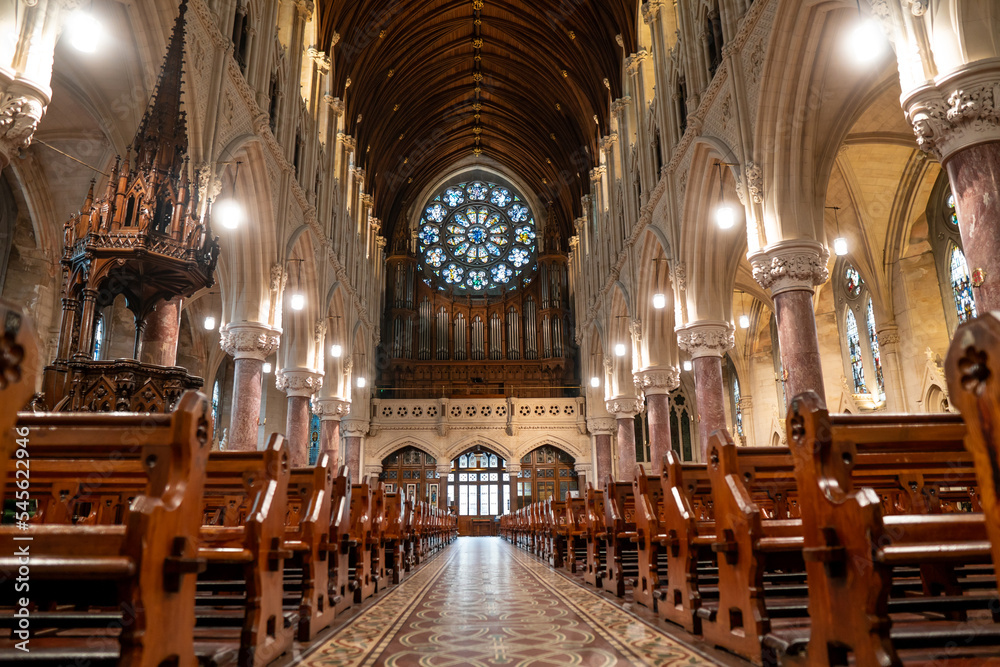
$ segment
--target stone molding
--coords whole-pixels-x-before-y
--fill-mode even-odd
[[[588,431],[594,435],[610,435],[617,431],[617,427],[616,420],[611,417],[603,417],[599,418],[588,418],[586,421]]]
[[[348,400],[328,397],[329,398],[317,398],[312,401],[312,410],[314,414],[320,417],[321,421],[338,421],[348,414],[352,403]]]
[[[979,143],[1000,141],[1000,59],[995,58],[968,64],[930,84],[919,87],[908,94],[903,103],[906,116],[913,128],[917,143],[924,150],[943,162],[959,151]]]
[[[228,323],[220,329],[220,347],[236,360],[247,359],[264,360],[278,349],[280,341],[281,330],[263,324],[252,322]]]
[[[645,395],[668,394],[680,385],[680,369],[672,366],[649,368],[636,372],[633,376],[636,386],[640,388]]]
[[[355,419],[347,419],[341,421],[341,432],[346,437],[360,437],[366,435],[369,429],[369,423],[367,420]]]
[[[805,291],[812,292],[814,286],[825,283],[829,277],[828,264],[830,255],[828,249],[820,243],[813,240],[804,239],[796,240],[782,241],[747,255],[752,267],[754,279],[765,289],[770,289],[772,296],[788,291]]]
[[[323,375],[310,369],[293,368],[279,370],[276,375],[276,388],[285,392],[288,397],[310,397],[323,386]]]
[[[876,335],[879,346],[883,351],[887,351],[896,347],[900,341],[900,337],[897,325],[886,325],[878,330]]]
[[[22,150],[30,145],[34,132],[45,113],[49,98],[25,81],[16,80],[4,86],[5,90],[0,95],[0,167],[5,165]]]
[[[689,354],[692,360],[703,357],[721,357],[735,345],[735,329],[731,323],[722,321],[699,321],[684,325],[676,328],[679,348]]]
[[[607,412],[614,415],[615,419],[630,419],[641,413],[644,407],[644,402],[641,398],[627,397],[621,397],[607,400],[605,404]]]

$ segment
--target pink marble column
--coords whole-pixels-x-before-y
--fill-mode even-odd
[[[790,402],[794,396],[806,391],[814,391],[823,399],[825,394],[817,332],[812,299],[813,293],[811,289],[785,291],[774,295],[779,348],[782,366],[787,375],[785,385],[787,402]]]
[[[174,366],[176,362],[182,302],[182,298],[175,298],[169,301],[160,302],[153,311],[147,314],[142,330],[140,362],[163,366]]]
[[[360,463],[361,445],[361,436],[350,435],[345,438],[345,460],[344,464],[348,467],[350,478],[352,483],[359,483],[361,479],[361,467]]]
[[[328,454],[331,464],[336,471],[341,466],[339,446],[340,447],[340,419],[328,419],[326,420],[321,420],[320,443],[320,452]]]
[[[220,331],[220,344],[223,350],[234,357],[234,378],[228,446],[230,450],[255,451],[258,445],[258,422],[260,414],[264,360],[277,349],[280,338],[278,332],[263,324],[250,322],[241,322],[227,324]]]
[[[310,397],[321,389],[323,384],[323,377],[320,373],[304,368],[291,368],[278,371],[276,386],[285,392],[288,398],[286,417],[286,435],[291,455],[291,466],[308,466],[309,449]]]
[[[697,418],[701,458],[704,462],[709,437],[715,430],[726,427],[725,414],[725,395],[722,379],[722,356],[734,345],[734,328],[730,323],[723,321],[697,321],[677,328],[679,347],[691,356],[695,378],[695,385],[698,417]]]
[[[672,366],[646,369],[635,374],[635,380],[645,393],[650,442],[651,474],[660,474],[664,456],[672,448],[669,418],[670,416],[669,392],[679,387],[679,369]]]
[[[798,239],[778,242],[749,256],[756,281],[765,289],[770,289],[774,300],[781,362],[786,375],[785,394],[789,403],[796,395],[805,391],[814,391],[825,402],[825,393],[812,298],[815,286],[824,283],[829,277],[828,269],[829,251],[816,240]]]
[[[263,376],[263,360],[251,358],[239,358],[234,361],[234,372],[231,417],[227,446],[229,450],[254,451],[258,448],[258,432]]]
[[[607,481],[612,474],[611,434],[616,425],[613,419],[606,418],[588,419],[588,428],[593,435],[596,459],[595,464],[595,474],[592,483],[595,488],[601,488]]]
[[[725,407],[725,395],[722,377],[722,361],[720,356],[703,356],[693,360],[693,368],[695,376],[695,386],[698,412],[699,432],[699,439],[702,455],[702,461],[706,460],[705,455],[709,438],[714,431],[726,428]]]
[[[978,314],[1000,309],[1000,195],[1000,143],[994,141],[966,147],[951,154],[944,163],[955,200],[963,247],[972,277],[974,293]]]
[[[637,464],[635,446],[635,432],[634,415],[616,418],[617,424],[618,481],[631,481],[635,473],[635,468]]]
[[[520,464],[508,464],[507,470],[510,477],[509,486],[510,500],[511,502],[510,507],[512,512],[518,510],[518,483],[520,480],[520,473],[521,471]]]

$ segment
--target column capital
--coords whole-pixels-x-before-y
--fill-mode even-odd
[[[238,322],[227,324],[220,329],[220,346],[224,351],[235,359],[254,359],[262,361],[279,348],[281,330],[257,322]]]
[[[369,424],[368,420],[356,419],[346,419],[341,422],[342,433],[347,437],[360,437],[366,435],[369,428]]]
[[[520,473],[522,468],[520,462],[515,463],[508,462],[506,470],[510,475],[515,476],[515,474]]]
[[[877,341],[882,350],[887,351],[896,347],[901,339],[898,330],[898,326],[894,324],[883,325],[877,328]]]
[[[338,421],[349,413],[351,401],[334,397],[328,397],[326,398],[315,398],[312,402],[312,410],[314,414],[320,417],[321,421]]]
[[[931,83],[918,87],[906,96],[902,105],[916,135],[917,145],[943,162],[959,151],[975,144],[1000,141],[1000,59],[992,58],[965,65]]]
[[[828,264],[830,254],[828,249],[817,241],[809,239],[800,239],[779,242],[747,255],[752,267],[754,279],[765,289],[770,289],[773,296],[786,291],[813,291],[813,287],[827,281],[829,277]]]
[[[0,94],[0,167],[6,166],[19,152],[29,146],[35,131],[45,112],[49,100],[47,95],[25,81],[16,80],[5,84]]]
[[[633,397],[618,397],[606,401],[606,410],[617,419],[630,419],[634,417],[642,411],[645,403],[642,399]]]
[[[735,343],[734,335],[735,329],[731,323],[722,321],[711,321],[705,320],[687,324],[676,328],[679,347],[690,355],[693,360],[702,357],[722,357],[728,350],[733,348]]]
[[[450,474],[452,469],[451,462],[445,463],[438,463],[436,466],[436,470],[440,478],[447,479],[448,474]]]
[[[575,472],[584,474],[590,477],[592,473],[593,464],[589,463],[575,463],[574,468]]]
[[[374,464],[370,465],[364,465],[364,477],[374,478],[377,480],[380,476],[382,472],[382,466],[379,464]]]
[[[645,395],[668,394],[679,386],[680,380],[680,369],[672,366],[646,368],[633,374],[636,386],[641,388]]]
[[[276,375],[276,388],[285,392],[288,397],[310,397],[323,386],[323,375],[311,369],[300,368],[280,369]]]
[[[617,427],[616,420],[610,417],[602,417],[598,418],[588,418],[586,421],[588,431],[594,435],[610,435],[616,431]]]
[[[642,4],[641,9],[642,16],[645,23],[648,24],[655,19],[659,18],[660,12],[664,6],[666,0],[648,0]]]

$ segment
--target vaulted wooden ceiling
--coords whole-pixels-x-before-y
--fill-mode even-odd
[[[459,161],[477,155],[477,149],[528,183],[542,202],[553,202],[555,219],[567,237],[589,185],[588,170],[597,164],[597,137],[609,131],[609,100],[621,97],[621,57],[635,51],[636,1],[632,0],[326,0],[319,3],[320,44],[333,47],[333,93],[345,100],[347,133],[358,140],[358,165],[366,169],[370,192],[376,196],[378,216],[386,227],[382,232],[390,237],[397,220],[421,190]]]

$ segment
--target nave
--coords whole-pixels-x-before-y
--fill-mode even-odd
[[[718,660],[708,658],[607,599],[496,537],[461,537],[412,577],[360,614],[303,658],[302,664],[311,667],[334,665],[460,665],[479,666],[494,665],[620,667],[635,665],[716,665]],[[724,664],[741,664],[736,658],[720,656]]]

